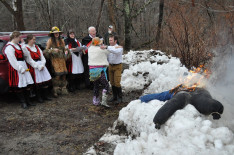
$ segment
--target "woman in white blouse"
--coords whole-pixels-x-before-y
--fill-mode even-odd
[[[10,91],[16,92],[16,94],[18,97],[21,104],[21,107],[25,109],[30,105],[35,105],[30,102],[29,97],[29,93],[30,89],[29,86],[34,83],[31,75],[28,69],[27,65],[25,61],[25,56],[19,43],[21,39],[21,35],[19,31],[14,31],[10,36],[10,41],[6,44],[4,52],[8,60],[9,64],[9,69],[8,67],[9,73],[9,85]]]
[[[49,100],[51,100],[52,99],[48,97],[48,87],[51,81],[51,76],[47,69],[45,65],[46,64],[46,60],[43,55],[43,53],[40,48],[36,45],[35,44],[36,40],[35,36],[31,35],[28,35],[26,39],[26,43],[22,48],[24,53],[27,57],[28,66],[30,70],[30,72],[33,78],[35,85],[36,93],[38,101],[38,102],[43,103],[44,101],[44,99]]]

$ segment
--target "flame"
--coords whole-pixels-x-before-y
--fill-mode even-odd
[[[210,75],[210,71],[208,69],[204,69],[204,65],[200,65],[198,68],[194,68],[188,72],[190,73],[185,77],[187,78],[181,77],[179,82],[183,84],[177,86],[179,89],[176,91],[183,90],[189,91],[193,91],[198,87],[205,87],[207,79],[208,79]]]

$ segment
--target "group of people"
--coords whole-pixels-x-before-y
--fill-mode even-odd
[[[19,99],[22,108],[26,109],[30,106],[36,105],[30,101],[30,94],[31,90],[35,91],[38,102],[42,103],[46,100],[51,100],[49,93],[52,87],[52,94],[55,98],[62,94],[66,95],[69,92],[73,92],[77,89],[79,89],[83,78],[86,88],[93,88],[93,104],[96,105],[100,104],[104,106],[109,107],[107,103],[107,94],[109,91],[109,87],[108,76],[112,87],[113,97],[108,101],[120,103],[122,102],[122,90],[120,85],[122,68],[122,59],[123,47],[118,45],[118,38],[114,32],[113,34],[113,26],[109,26],[109,30],[107,34],[105,34],[105,40],[109,40],[103,43],[103,39],[100,35],[96,34],[96,29],[92,26],[88,28],[88,35],[82,39],[80,43],[76,38],[75,33],[72,29],[67,32],[67,37],[64,41],[61,36],[62,32],[56,26],[51,29],[49,34],[50,38],[47,42],[46,48],[43,52],[36,44],[36,38],[32,35],[28,35],[25,42],[20,44],[21,38],[20,32],[14,31],[10,36],[10,41],[6,44],[4,52],[9,64],[9,87],[11,91],[15,92]],[[99,93],[99,86],[103,86],[102,95],[102,99],[100,102]]]

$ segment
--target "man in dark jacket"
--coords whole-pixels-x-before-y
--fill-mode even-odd
[[[88,33],[90,33],[82,39],[82,45],[84,45],[88,48],[89,48],[92,42],[92,39],[96,37],[98,37],[102,40],[103,40],[101,36],[97,34],[96,33],[96,28],[92,26],[91,25],[88,29]],[[89,73],[88,58],[88,49],[87,49],[84,54],[82,58],[83,63],[84,67],[84,72],[85,84],[86,88],[92,89],[92,87],[90,83],[89,77]]]
[[[113,35],[116,36],[116,32],[115,34],[114,29],[112,25],[109,25],[108,27],[108,31],[104,36],[104,44],[109,46],[110,45],[109,41],[109,37]],[[119,44],[118,41],[117,43]]]

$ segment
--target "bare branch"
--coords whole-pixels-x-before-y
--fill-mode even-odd
[[[114,5],[115,8],[123,13],[125,11],[118,6],[118,5]]]
[[[0,0],[0,3],[1,1],[4,5],[11,13],[12,14],[13,14],[14,16],[15,12],[11,6],[5,1],[7,0]]]
[[[201,6],[203,8],[209,10],[207,11],[216,12],[224,13],[227,12],[233,12],[234,10],[234,9],[230,10],[217,10],[210,8],[206,8],[208,7],[201,5],[203,4],[198,3],[194,3],[189,1],[189,2],[185,0],[180,0],[183,2],[188,3],[192,3],[194,5],[195,4]]]
[[[138,11],[135,15],[132,15],[131,19],[132,17],[132,19],[137,17],[139,14],[143,12],[146,7],[147,6],[152,2],[155,0],[150,0],[146,2]]]

